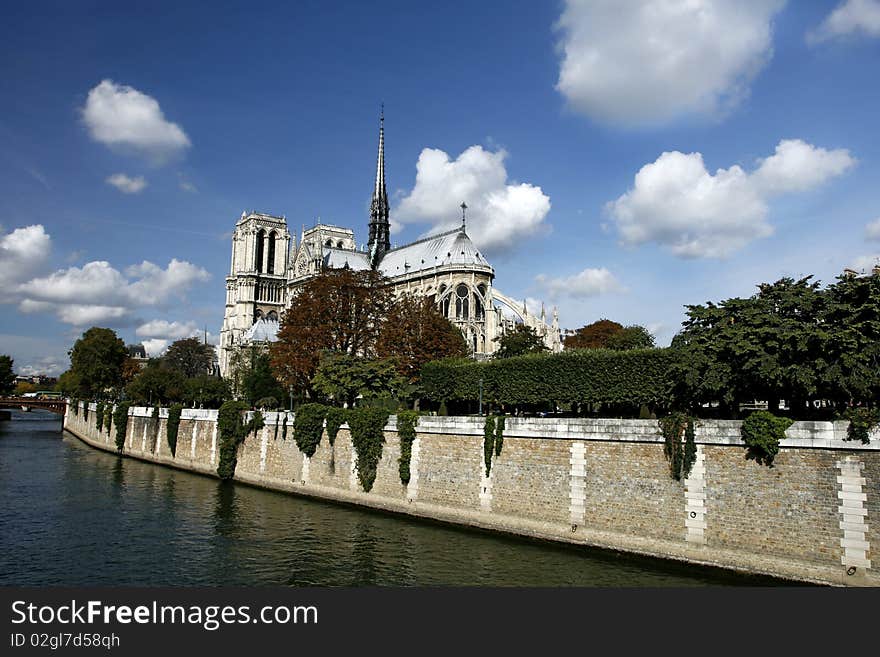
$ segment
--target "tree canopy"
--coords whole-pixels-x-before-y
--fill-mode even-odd
[[[7,396],[11,394],[15,386],[14,360],[8,355],[0,355],[0,395]]]
[[[610,349],[617,350],[624,350],[653,348],[655,344],[654,336],[644,327],[639,325],[632,325],[626,327],[610,336],[607,341],[605,346]]]
[[[197,337],[191,337],[174,341],[168,348],[162,359],[168,366],[181,372],[185,377],[190,378],[206,374],[210,368],[213,358],[213,346],[205,344]]]
[[[549,351],[542,339],[533,328],[522,324],[517,324],[513,331],[506,332],[498,338],[499,346],[492,358],[501,359],[514,357],[532,353],[543,353]]]
[[[380,360],[370,360],[346,354],[336,354],[327,352],[323,357],[313,380],[314,389],[330,397],[339,405],[353,406],[358,396],[367,399],[394,396],[406,383],[405,379],[399,374],[394,362],[388,359]]]
[[[369,359],[374,357],[378,335],[391,303],[391,296],[386,279],[372,270],[356,271],[347,268],[329,270],[305,282],[285,313],[278,334],[278,341],[271,345],[271,365],[276,375],[285,386],[293,387],[301,396],[312,393],[311,383],[319,365],[322,352],[329,351],[336,353],[355,355]]]
[[[416,384],[419,380],[422,366],[430,361],[451,357],[463,357],[468,355],[468,348],[461,331],[442,315],[430,299],[403,295],[392,304],[377,339],[376,352],[380,359],[393,359],[399,372],[410,384]]]
[[[91,327],[78,339],[69,353],[71,361],[71,369],[77,385],[76,393],[78,397],[90,398],[101,396],[111,389],[118,389],[122,383],[122,365],[129,355],[124,342],[110,328]]]
[[[616,322],[606,319],[601,319],[597,321],[577,329],[573,335],[566,337],[564,343],[565,349],[607,348],[609,339],[616,334],[623,331],[623,326]]]

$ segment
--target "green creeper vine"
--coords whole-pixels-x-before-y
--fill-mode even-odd
[[[847,436],[844,440],[858,440],[865,444],[869,444],[870,440],[870,434],[880,423],[880,410],[874,408],[859,407],[848,409],[844,415],[845,419],[849,420],[849,425],[847,429]]]
[[[173,457],[176,457],[176,447],[181,414],[183,408],[181,404],[172,404],[169,409],[166,427],[166,440]]]
[[[677,481],[686,479],[689,475],[696,459],[696,447],[694,437],[695,433],[693,418],[684,413],[677,412],[662,418],[659,421],[661,432],[664,438],[664,454],[669,464],[671,476]]]
[[[484,425],[484,459],[487,478],[490,474],[492,461],[492,456],[494,452],[495,432],[496,424],[494,416],[490,415],[486,417]]]
[[[71,398],[70,403],[71,409],[73,413],[73,415],[78,417],[79,413],[79,400],[75,398]]]
[[[274,425],[274,428],[273,441],[278,439],[278,429],[280,421],[280,415],[281,414],[277,413],[276,414]]]
[[[742,423],[741,432],[742,437],[748,448],[747,457],[755,460],[772,468],[773,461],[779,450],[779,443],[785,436],[785,431],[793,422],[789,418],[775,416],[767,411],[757,411],[748,416]]]
[[[109,437],[111,433],[113,414],[115,408],[112,404],[108,404],[105,408],[104,417],[104,430],[105,428]],[[99,426],[99,431],[101,428]]]
[[[96,411],[95,415],[96,419],[96,430],[100,433],[102,430],[104,419],[104,414],[105,406],[103,402],[98,402],[96,405]]]
[[[400,445],[399,470],[400,479],[402,484],[406,485],[410,482],[411,476],[410,467],[411,463],[412,445],[416,437],[415,427],[417,423],[419,414],[415,411],[406,410],[397,412],[397,427]]]
[[[334,445],[336,437],[340,428],[347,420],[349,410],[337,407],[330,407],[326,409],[326,429],[330,445]]]
[[[158,436],[159,430],[159,420],[160,412],[159,405],[153,408],[152,414],[153,434],[153,449],[155,449],[156,440]]]
[[[323,405],[315,403],[307,403],[300,406],[296,409],[294,420],[294,438],[300,451],[306,456],[310,458],[315,454],[322,435],[326,409]]]
[[[365,492],[369,492],[372,488],[376,477],[377,467],[382,454],[382,447],[384,443],[384,427],[390,414],[385,408],[357,408],[349,414],[348,422],[350,427],[352,442],[357,455],[356,464],[359,481]]]
[[[282,441],[286,440],[287,434],[288,420],[288,416],[286,412],[285,411],[282,427]]]
[[[503,434],[505,427],[505,416],[498,416],[496,420],[495,449],[495,456],[500,456],[503,445]]]
[[[88,400],[83,403],[83,417],[84,423],[88,421],[89,404]]]
[[[128,414],[130,403],[123,401],[118,404],[113,414],[113,421],[116,425],[116,432],[115,441],[116,447],[119,452],[123,450],[125,443],[128,421]]]
[[[218,429],[220,446],[217,473],[222,480],[233,479],[237,463],[237,449],[251,431],[256,432],[264,426],[262,415],[256,410],[249,422],[243,422],[242,413],[247,410],[247,404],[239,401],[227,401],[220,408],[218,414]]]

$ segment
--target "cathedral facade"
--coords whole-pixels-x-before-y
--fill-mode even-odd
[[[494,284],[494,269],[472,241],[466,231],[466,205],[462,202],[462,222],[459,228],[393,248],[390,241],[389,205],[385,180],[384,119],[380,119],[378,154],[370,214],[368,243],[366,249],[358,249],[352,229],[319,223],[301,231],[298,243],[289,231],[286,218],[255,212],[243,212],[233,232],[230,272],[226,279],[226,302],[224,319],[220,334],[219,362],[221,375],[228,378],[233,354],[243,346],[275,342],[283,314],[304,282],[328,269],[348,267],[355,270],[374,269],[390,280],[395,296],[406,294],[430,298],[447,318],[461,330],[475,358],[488,358],[498,349],[500,336],[520,323],[533,328],[551,351],[562,351],[562,343],[556,309],[549,324],[542,304],[540,316],[529,311],[525,302],[518,302],[499,291]]]

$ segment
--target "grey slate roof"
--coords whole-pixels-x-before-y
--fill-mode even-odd
[[[379,264],[379,271],[388,278],[443,265],[475,265],[491,267],[464,231],[460,229],[457,229],[422,239],[410,244],[386,252]]]
[[[365,270],[370,269],[369,258],[368,254],[364,252],[341,249],[330,247],[324,247],[324,263],[325,267],[337,269],[343,268],[347,265],[351,270]]]

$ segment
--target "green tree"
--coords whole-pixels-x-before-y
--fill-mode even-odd
[[[15,396],[23,396],[23,395],[36,392],[38,390],[37,386],[32,383],[28,381],[23,381],[16,384],[14,392]]]
[[[125,389],[128,398],[136,404],[147,405],[168,405],[172,403],[185,401],[187,379],[181,372],[162,363],[154,360],[131,380]]]
[[[112,329],[93,327],[86,331],[69,352],[71,363],[71,370],[75,375],[77,383],[77,396],[87,398],[102,396],[111,389],[118,389],[122,383],[122,366],[128,355],[125,344]]]
[[[639,325],[631,325],[609,336],[605,344],[606,348],[617,350],[622,350],[652,348],[655,346],[654,336],[644,327]]]
[[[206,375],[189,378],[185,384],[185,392],[184,399],[187,403],[197,407],[217,408],[232,397],[229,383],[222,379]]]
[[[212,362],[214,350],[212,346],[205,344],[196,337],[190,337],[173,342],[168,348],[162,359],[168,366],[179,371],[187,378],[195,377],[207,374]]]
[[[358,397],[366,399],[385,397],[393,397],[407,382],[398,372],[393,360],[368,360],[347,354],[326,353],[323,357],[312,383],[315,389],[331,398],[339,405],[346,403],[350,408]]]
[[[55,386],[55,390],[68,397],[72,397],[76,396],[79,386],[79,381],[77,375],[69,369],[59,376]]]
[[[503,359],[533,353],[541,353],[549,351],[542,339],[533,328],[522,324],[517,324],[514,331],[504,333],[501,337],[497,339],[499,343],[499,348],[492,357],[496,359]]]
[[[236,383],[238,395],[247,401],[249,405],[253,406],[257,400],[269,397],[273,397],[278,400],[287,399],[288,395],[276,377],[271,367],[270,356],[258,347],[252,347],[240,351],[233,363],[234,379]]]
[[[14,360],[8,355],[0,355],[0,396],[7,396],[11,394],[15,386]]]

